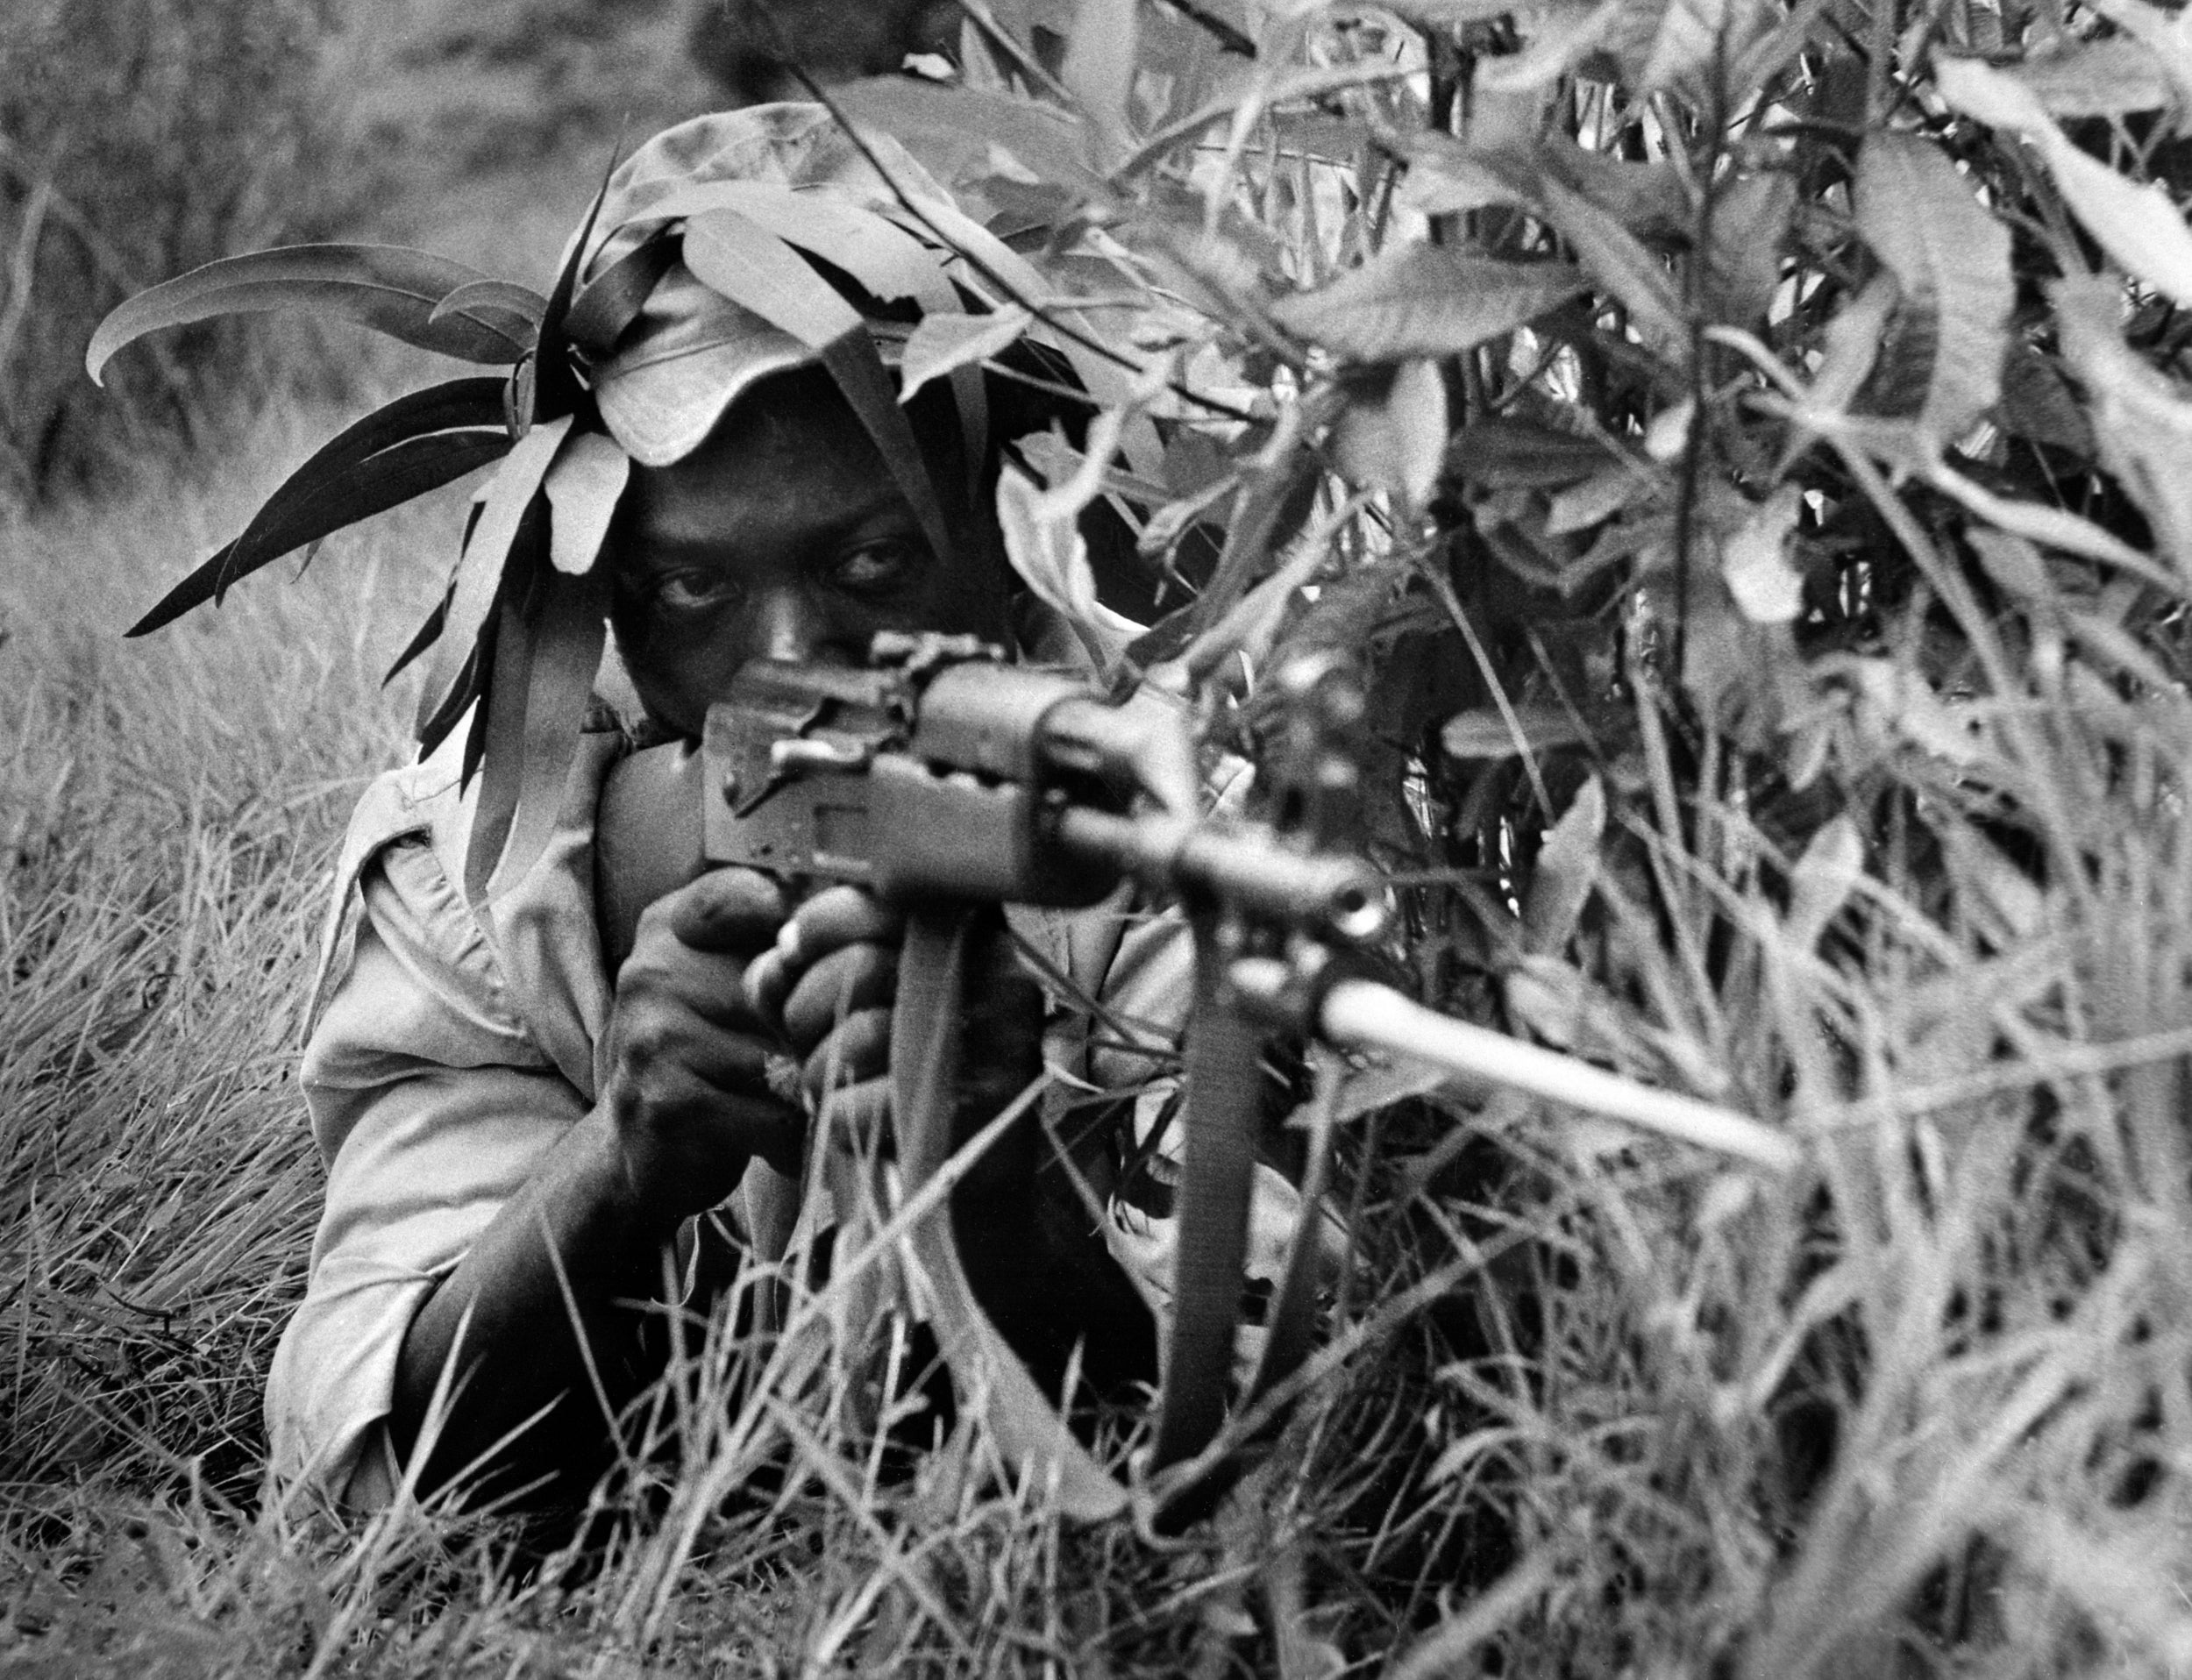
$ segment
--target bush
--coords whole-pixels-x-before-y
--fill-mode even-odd
[[[1505,1095],[1391,1111],[1342,1156],[1358,1195],[1363,1307],[1445,1279],[1441,1306],[1389,1354],[1334,1376],[1298,1421],[1312,1450],[1235,1513],[1293,1531],[1335,1582],[1403,1584],[1397,1598],[1334,1589],[1320,1609],[1353,1656],[1450,1610],[1400,1670],[1455,1673],[1498,1645],[1505,1672],[1790,1675],[2168,1665],[2188,1648],[2172,1571],[2192,1493],[2192,1335],[2174,1294],[2192,1262],[2182,1027],[2192,1005],[2186,936],[2192,410],[2181,357],[2192,281],[2181,114],[2192,95],[2175,18],[2139,0],[1968,7],[1733,0],[1394,0],[1386,7],[1011,0],[965,27],[956,86],[890,79],[844,90],[849,109],[904,139],[1041,271],[989,261],[993,303],[1102,298],[1055,328],[1135,345],[1107,403],[1151,423],[1103,487],[1138,516],[1153,577],[1200,520],[1228,532],[1208,582],[1125,656],[1199,691],[1214,744],[1254,755],[1286,722],[1281,672],[1298,651],[1344,648],[1365,660],[1378,739],[1355,840],[1406,875],[1407,956],[1428,999],[1654,1084],[1688,1089],[1789,1130],[1809,1164],[1781,1181]],[[1470,1605],[1434,1536],[1471,1525],[1499,1585]],[[1028,456],[1056,488],[1096,482],[1050,439]]]
[[[191,438],[274,382],[280,338],[258,324],[212,323],[171,336],[111,368],[104,395],[83,377],[83,350],[99,317],[128,294],[210,260],[270,243],[314,237],[327,226],[330,138],[317,76],[328,0],[14,0],[0,11],[0,495],[23,498],[98,481],[124,456],[165,450],[174,438]]]

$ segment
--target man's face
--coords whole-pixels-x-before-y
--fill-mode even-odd
[[[1007,574],[992,530],[969,532],[955,555],[937,557],[866,431],[823,374],[810,370],[766,380],[739,399],[698,450],[666,468],[636,468],[611,537],[614,572],[613,625],[637,690],[657,723],[697,737],[707,710],[744,663],[758,657],[859,663],[879,630],[965,632],[1003,642],[1007,621]]]

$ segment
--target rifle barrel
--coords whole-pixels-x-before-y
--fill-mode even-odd
[[[1380,1050],[1429,1062],[1461,1077],[1504,1085],[1746,1161],[1775,1172],[1791,1172],[1804,1161],[1803,1150],[1790,1135],[1727,1108],[1679,1093],[1655,1089],[1562,1053],[1439,1014],[1377,982],[1344,978],[1333,983],[1323,997],[1317,1026],[1324,1036],[1342,1045]],[[1234,983],[1251,997],[1277,998],[1287,983],[1286,965],[1273,958],[1241,958],[1230,969]]]

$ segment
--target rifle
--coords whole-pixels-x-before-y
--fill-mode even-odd
[[[1212,1448],[1222,1423],[1243,1268],[1259,1059],[1273,1032],[1313,1033],[1340,1045],[1394,1052],[1646,1127],[1780,1171],[1801,1158],[1791,1140],[1745,1117],[1425,1009],[1377,979],[1373,944],[1386,926],[1390,893],[1379,872],[1339,845],[1359,765],[1360,693],[1342,663],[1321,656],[1275,673],[1288,702],[1259,821],[1201,815],[1193,751],[1178,706],[1158,694],[1115,704],[1078,676],[1014,665],[969,637],[884,635],[862,668],[759,659],[745,667],[708,715],[701,745],[638,753],[618,768],[603,796],[600,863],[605,938],[613,964],[644,904],[708,866],[742,865],[794,879],[853,882],[909,909],[891,1070],[899,1164],[909,1196],[949,1158],[957,920],[971,903],[1092,906],[1128,878],[1185,910],[1196,944],[1196,994],[1186,1049],[1186,1135],[1175,1309],[1151,1466],[1172,1473],[1157,1502],[1174,1522],[1203,1507],[1225,1478],[1225,1454]],[[946,1219],[929,1218],[915,1232],[947,1350],[981,1359],[993,1429],[1014,1464],[1050,1468],[1068,1512],[1092,1518],[1122,1509],[1127,1493],[1077,1442],[982,1313],[959,1267]],[[1313,1289],[1307,1232],[1298,1234],[1249,1402],[1284,1382],[1306,1354]],[[642,819],[658,828],[638,847],[622,840]],[[662,814],[683,827],[665,841]]]

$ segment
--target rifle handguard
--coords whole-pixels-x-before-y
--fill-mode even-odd
[[[1378,872],[1360,859],[1333,854],[1305,854],[1285,847],[1262,829],[1165,815],[1122,816],[1093,808],[1067,806],[1055,815],[1061,843],[1072,854],[1097,859],[1161,891],[1177,893],[1353,943],[1370,939],[1384,927],[1387,891]]]

